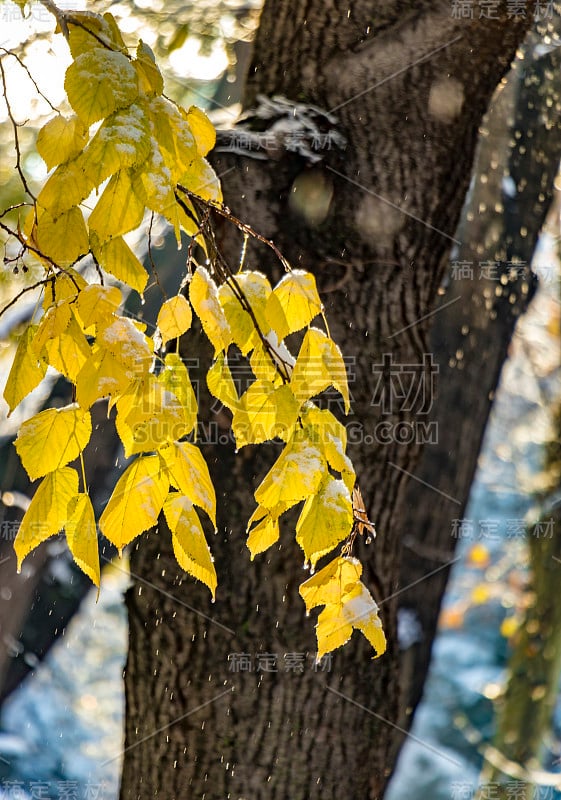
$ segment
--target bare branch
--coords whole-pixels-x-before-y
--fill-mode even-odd
[[[6,80],[4,67],[0,58],[0,73],[2,78],[3,88],[3,93],[9,117],[13,127],[16,155],[16,167],[23,185],[26,192],[35,202],[36,198],[30,190],[21,165],[21,153],[19,144],[18,127],[21,127],[15,120],[8,97]]]

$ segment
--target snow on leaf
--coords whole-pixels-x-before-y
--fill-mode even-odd
[[[63,163],[73,158],[81,152],[88,139],[88,129],[77,116],[65,117],[59,114],[44,125],[39,132],[36,143],[37,151],[46,163],[47,169],[51,169],[55,166]]]
[[[80,568],[92,581],[98,588],[100,584],[100,570],[97,529],[93,507],[88,494],[79,493],[71,501],[68,506],[69,517],[65,525],[65,532],[68,546],[76,563]]]
[[[189,292],[191,304],[201,323],[204,331],[217,353],[228,348],[233,341],[231,331],[219,301],[217,288],[207,269],[203,267],[198,267],[191,281]]]
[[[316,492],[327,469],[327,465],[323,456],[318,447],[302,437],[294,437],[286,446],[271,469],[255,492],[255,499],[259,505],[270,510],[282,503],[287,509]]]
[[[157,319],[157,326],[161,334],[163,344],[182,335],[190,328],[192,320],[192,313],[190,305],[187,299],[182,295],[177,295],[164,302],[161,307]]]
[[[90,186],[97,187],[108,177],[123,168],[135,166],[142,163],[148,157],[150,149],[150,129],[146,111],[141,104],[135,103],[126,108],[117,110],[105,120],[83,153],[79,163]]]
[[[34,480],[62,467],[73,461],[86,446],[91,436],[91,420],[89,412],[85,412],[75,404],[58,409],[47,409],[35,415],[21,425],[14,445],[31,480]]]
[[[69,22],[69,44],[72,55],[75,59],[83,53],[102,47],[104,42],[111,49],[126,49],[119,30],[112,15],[108,12],[102,16],[89,11],[73,11]]]
[[[332,550],[338,543],[347,538],[351,531],[354,519],[351,498],[349,491],[342,480],[337,480],[328,474],[324,479],[316,494],[307,498],[296,526],[296,540],[304,551],[306,559],[310,561],[313,567],[321,557]]]
[[[70,104],[85,125],[90,126],[95,122],[108,116],[115,110],[130,105],[138,95],[138,81],[136,71],[124,53],[115,52],[99,46],[79,55],[67,70],[64,84]]]
[[[8,404],[11,413],[20,402],[39,384],[46,374],[47,366],[44,360],[39,358],[32,345],[38,326],[30,324],[20,338],[4,391],[4,398]]]
[[[363,633],[375,649],[378,657],[386,650],[386,641],[381,621],[378,615],[378,606],[364,585],[360,582],[352,591],[344,595],[342,599],[342,610],[345,620]]]
[[[140,457],[130,464],[117,483],[99,522],[101,532],[116,546],[121,554],[124,547],[139,535],[155,525],[169,489],[169,481],[159,456]]]
[[[160,450],[160,454],[164,460],[172,484],[181,494],[186,496],[192,503],[206,512],[216,526],[216,498],[214,488],[209,474],[207,465],[200,451],[197,447],[186,442],[173,444]]]
[[[172,543],[175,556],[180,566],[188,573],[205,584],[210,590],[214,599],[217,582],[217,577],[211,554],[198,516],[190,500],[186,497],[172,492],[164,503],[164,512],[167,522],[172,534]]]
[[[280,340],[290,333],[300,330],[309,324],[322,310],[322,305],[317,290],[314,276],[309,272],[302,270],[293,270],[281,279],[273,291],[274,299],[267,305],[267,314],[270,325],[276,332]]]
[[[318,645],[318,658],[347,642],[354,628],[360,629],[376,650],[378,657],[385,651],[386,643],[378,613],[378,607],[366,588],[360,581],[362,566],[358,560],[350,557],[338,557],[300,586],[299,590],[308,611],[319,605],[327,606],[319,615],[316,630]]]
[[[69,517],[68,506],[70,502],[78,492],[78,475],[76,471],[68,466],[48,474],[38,487],[22,520],[14,544],[14,548],[16,553],[19,572],[23,560],[29,553],[45,540],[59,532],[65,525]]]
[[[126,317],[118,316],[113,318],[110,324],[98,331],[97,344],[105,349],[120,363],[131,378],[140,377],[148,372],[153,358],[153,352],[148,339],[135,325],[132,320]]]

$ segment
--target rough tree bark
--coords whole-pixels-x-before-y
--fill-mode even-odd
[[[403,607],[416,610],[423,633],[403,662],[412,673],[408,707],[411,714],[421,697],[442,597],[457,540],[453,536],[453,520],[462,518],[477,462],[479,440],[483,435],[514,328],[532,296],[536,281],[529,269],[543,224],[550,208],[561,155],[561,55],[557,48],[547,48],[542,42],[558,38],[561,19],[557,3],[555,16],[539,22],[528,37],[516,65],[498,90],[484,122],[474,173],[475,181],[457,233],[462,245],[454,249],[455,264],[431,331],[431,350],[439,367],[438,389],[430,420],[438,426],[437,444],[424,448],[413,480],[408,484],[406,510],[401,533],[404,546],[401,586],[410,588],[399,596]],[[430,582],[418,581],[431,572]],[[477,387],[476,393],[466,387]]]
[[[289,800],[381,797],[402,737],[394,726],[402,715],[395,596],[400,581],[401,541],[407,478],[418,462],[420,445],[380,440],[377,423],[413,425],[420,407],[373,406],[383,356],[386,397],[391,397],[392,364],[412,367],[419,382],[426,378],[427,331],[470,177],[479,124],[495,87],[507,69],[530,21],[530,1],[527,18],[507,18],[504,2],[498,19],[454,20],[449,2],[354,1],[342,7],[324,0],[303,3],[272,0],[265,2],[244,104],[249,109],[262,93],[334,111],[347,144],[345,152],[326,151],[322,166],[311,169],[302,157],[278,150],[262,161],[240,156],[215,158],[231,210],[277,243],[292,263],[315,271],[333,333],[345,353],[355,358],[352,391],[356,440],[351,451],[371,519],[375,519],[379,535],[374,545],[361,545],[366,581],[379,599],[390,648],[381,660],[373,661],[366,643],[358,637],[333,657],[331,670],[314,671],[310,657],[301,672],[286,671],[285,653],[314,653],[313,623],[305,619],[296,588],[303,578],[302,557],[287,530],[280,548],[251,564],[244,544],[245,523],[253,507],[250,488],[263,476],[268,458],[259,451],[235,454],[226,444],[207,449],[222,509],[218,536],[211,541],[220,581],[216,604],[211,606],[205,592],[177,571],[164,526],[142,538],[132,557],[132,571],[139,579],[127,595],[131,632],[126,678],[127,718],[121,798],[260,798]],[[269,252],[250,248],[247,259],[252,266],[275,272]],[[231,672],[228,654],[251,654],[254,671]],[[239,258],[239,244],[229,231],[220,231],[223,249],[233,264]],[[332,198],[323,220],[306,211],[316,193]],[[277,672],[256,669],[255,653],[278,654]]]

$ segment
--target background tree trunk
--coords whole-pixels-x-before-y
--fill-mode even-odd
[[[420,442],[381,441],[378,424],[414,426],[422,407],[389,403],[394,365],[405,365],[419,383],[430,379],[427,315],[433,310],[468,185],[480,120],[528,25],[529,19],[454,20],[449,3],[353,2],[348,10],[322,0],[301,4],[269,0],[264,8],[248,83],[246,108],[264,93],[334,111],[347,142],[346,152],[325,151],[322,166],[313,168],[299,155],[278,150],[263,162],[242,156],[215,158],[229,207],[263,234],[272,237],[293,264],[314,270],[334,337],[355,362],[352,386],[355,441],[350,449],[370,516],[377,523],[378,537],[374,545],[360,545],[365,580],[378,598],[389,643],[387,655],[375,662],[365,641],[357,637],[321,671],[313,669],[314,633],[297,593],[303,559],[287,526],[281,546],[250,564],[245,544],[245,525],[254,505],[250,495],[277,449],[272,445],[235,454],[226,444],[207,449],[222,511],[218,536],[210,540],[220,578],[216,605],[210,605],[206,591],[178,572],[165,527],[142,538],[132,557],[132,572],[139,578],[127,597],[131,629],[126,681],[127,716],[122,798],[264,798],[278,800],[381,797],[402,737],[395,727],[403,716],[395,622],[407,477],[417,468]],[[267,251],[249,248],[248,265],[279,274]],[[219,230],[221,245],[231,264],[238,262],[239,244],[228,230]],[[323,220],[307,212],[314,192],[332,199]],[[303,672],[287,671],[285,654],[304,653]],[[252,671],[232,671],[242,653],[248,654]],[[272,663],[255,654],[276,654],[278,672],[258,668]],[[373,405],[382,373],[385,404]]]

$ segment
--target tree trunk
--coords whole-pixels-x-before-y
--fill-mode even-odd
[[[438,390],[429,420],[438,430],[437,443],[424,448],[414,479],[408,484],[406,512],[401,533],[405,548],[401,574],[401,587],[411,587],[399,594],[402,607],[415,610],[423,633],[403,662],[412,672],[408,708],[411,714],[421,698],[440,606],[456,543],[453,521],[463,517],[469,489],[476,469],[479,449],[515,324],[535,292],[536,281],[529,269],[542,227],[550,208],[561,155],[561,54],[557,48],[548,50],[541,43],[545,35],[557,38],[561,24],[560,15],[538,24],[527,40],[517,64],[497,92],[483,124],[472,185],[457,234],[462,243],[455,251],[447,288],[431,332],[431,348],[439,368]],[[465,387],[478,387],[477,394]]]
[[[250,495],[277,449],[273,444],[235,454],[226,444],[206,448],[222,509],[218,536],[211,540],[220,582],[215,606],[210,604],[205,590],[184,577],[174,563],[166,527],[143,537],[130,562],[138,581],[126,596],[132,631],[126,677],[127,715],[122,798],[243,798],[281,800],[382,797],[402,737],[395,727],[402,716],[394,593],[399,585],[407,476],[416,468],[421,448],[420,436],[404,437],[422,419],[432,376],[427,332],[469,180],[478,128],[493,91],[510,62],[530,20],[519,19],[453,20],[449,3],[376,3],[358,1],[345,8],[320,0],[300,4],[272,0],[265,4],[248,82],[246,108],[262,94],[334,111],[347,144],[344,154],[326,149],[322,165],[311,168],[302,156],[273,148],[267,161],[240,156],[215,158],[228,204],[237,215],[274,240],[292,263],[315,271],[334,337],[353,362],[352,456],[371,519],[375,520],[379,537],[357,553],[365,565],[364,579],[378,598],[389,643],[388,653],[374,662],[364,639],[355,638],[322,669],[313,667],[314,624],[306,618],[296,589],[304,577],[302,558],[287,524],[281,546],[250,564],[245,543],[245,525],[254,505]],[[267,250],[250,248],[246,263],[274,274],[278,269]],[[229,230],[219,230],[221,245],[232,265],[239,259],[239,244]],[[419,391],[396,403],[395,381],[404,371]],[[322,213],[309,211],[317,193],[325,200]],[[290,668],[303,653],[302,671]]]

